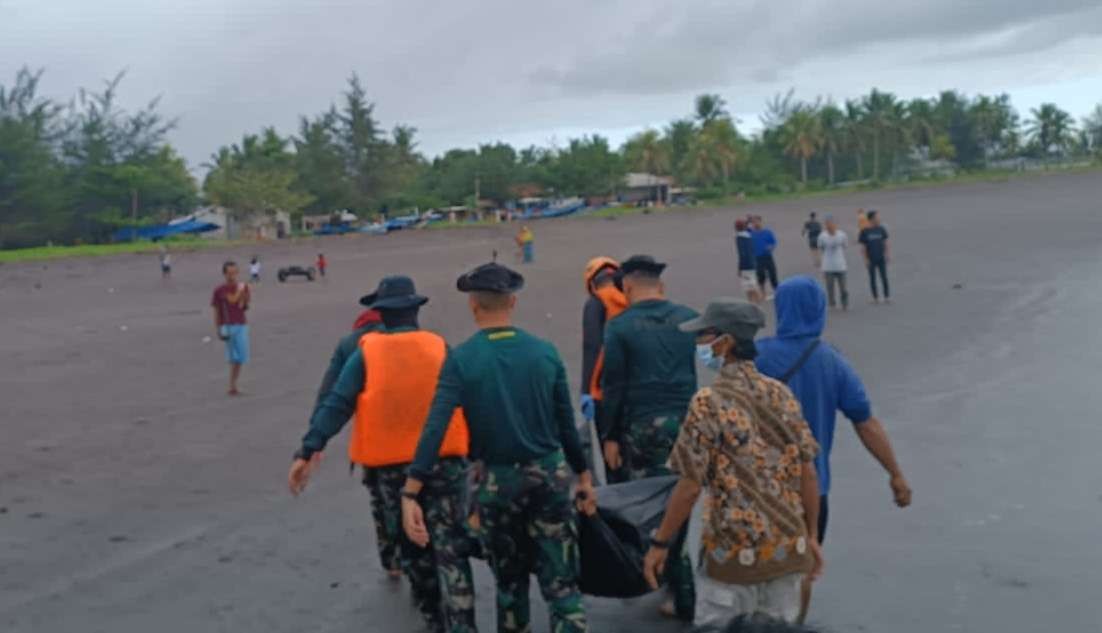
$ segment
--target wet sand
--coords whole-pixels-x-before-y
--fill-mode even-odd
[[[409,273],[431,299],[421,321],[457,343],[474,331],[462,296],[453,289],[458,272],[489,259],[492,249],[513,258],[512,227],[329,238],[175,255],[173,280],[162,283],[155,254],[0,266],[0,418],[6,441],[0,444],[0,630],[15,632],[413,631],[418,623],[404,586],[384,581],[375,552],[366,494],[344,464],[344,437],[338,438],[306,496],[294,500],[286,493],[285,475],[333,345],[358,313],[356,299],[386,273]],[[929,189],[897,190],[728,209],[696,209],[621,218],[534,222],[537,262],[522,269],[529,279],[518,309],[518,324],[557,343],[576,384],[580,360],[581,270],[587,257],[648,252],[668,262],[667,283],[671,298],[700,308],[710,296],[736,293],[731,223],[737,213],[762,212],[781,240],[777,260],[782,277],[811,271],[810,257],[798,230],[808,211],[834,212],[855,243],[854,208],[879,208],[893,239],[893,306],[872,306],[856,247],[849,252],[852,310],[830,315],[826,339],[847,353],[865,380],[915,490],[914,507],[900,511],[891,504],[886,477],[845,427],[836,438],[826,576],[818,587],[812,619],[832,631],[981,631],[1094,630],[1102,620],[1097,584],[1102,557],[1096,534],[1102,522],[1102,470],[1097,466],[1102,338],[1094,322],[1102,310],[1102,176],[1088,173]],[[266,268],[251,311],[253,361],[244,369],[240,399],[225,396],[226,366],[213,330],[208,302],[224,258],[246,262],[256,252]],[[656,616],[654,597],[632,602],[590,600],[591,631],[644,633],[684,630]],[[274,282],[278,265],[311,264],[319,249],[330,259],[330,277],[322,282]],[[476,565],[480,628],[493,631],[493,586],[485,566]],[[545,613],[534,587],[535,631],[546,631]]]

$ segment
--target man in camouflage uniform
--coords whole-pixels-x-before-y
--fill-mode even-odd
[[[357,417],[350,444],[350,459],[363,465],[376,489],[384,518],[401,514],[401,489],[432,399],[435,382],[445,358],[446,345],[440,336],[418,329],[417,310],[428,300],[416,294],[412,280],[406,276],[385,277],[370,306],[380,311],[386,330],[363,336],[311,418],[310,427],[295,458],[288,480],[292,493],[301,493],[327,442],[340,431],[354,412]],[[433,547],[414,544],[402,537],[400,544],[401,565],[410,582],[415,603],[432,633],[475,633],[473,581],[468,557],[472,543],[465,524],[468,464],[466,458],[468,442],[466,424],[454,407],[445,420],[447,438],[442,438],[440,458],[425,475],[422,495],[428,528],[433,536]]]
[[[451,410],[462,406],[470,431],[470,457],[477,461],[476,517],[484,549],[497,584],[497,632],[530,632],[529,576],[535,573],[550,614],[552,633],[581,633],[589,630],[577,579],[579,562],[576,530],[571,495],[574,472],[578,475],[577,492],[579,505],[588,513],[596,512],[596,497],[576,428],[564,366],[554,346],[511,325],[516,295],[524,280],[518,273],[496,264],[483,265],[458,279],[458,290],[470,293],[469,304],[480,331],[449,353],[437,383],[436,395],[402,494],[403,525],[409,540],[422,545],[437,541],[425,523],[430,520],[424,496]]]
[[[363,468],[363,484],[370,493],[371,501],[371,512],[376,533],[376,542],[381,564],[392,579],[400,579],[402,573],[399,552],[400,541],[399,534],[401,528],[400,505],[396,498],[391,506],[383,502],[385,491],[380,488],[380,476],[371,469]],[[347,360],[358,348],[360,338],[370,332],[385,330],[380,313],[375,310],[367,309],[361,313],[354,323],[352,332],[342,337],[334,349],[329,363],[318,390],[314,408],[319,408],[325,395],[334,385]],[[374,300],[376,295],[372,293],[359,298],[360,305],[369,306]]]
[[[695,340],[693,334],[679,331],[679,324],[699,316],[692,309],[667,301],[660,276],[666,266],[648,255],[635,255],[621,264],[623,290],[631,306],[606,325],[604,346],[605,364],[602,382],[607,423],[603,446],[606,462],[613,470],[622,466],[629,480],[672,474],[667,464],[690,401],[696,389]],[[692,620],[695,598],[691,560],[684,545],[669,566],[668,579],[674,600],[663,605],[663,612],[687,620]]]

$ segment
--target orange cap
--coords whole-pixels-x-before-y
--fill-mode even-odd
[[[600,256],[592,259],[586,264],[583,280],[585,285],[586,292],[591,292],[591,286],[595,278],[599,272],[607,268],[615,270],[619,270],[621,265],[615,260],[606,256]]]

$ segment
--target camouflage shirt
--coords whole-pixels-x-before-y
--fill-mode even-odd
[[[699,390],[694,396],[669,460],[672,471],[701,485],[706,491],[701,561],[709,578],[732,584],[754,584],[810,569],[811,563],[801,493],[802,468],[809,467],[819,448],[802,416],[799,403],[784,384],[758,373],[753,362],[736,362],[723,367],[712,387]]]

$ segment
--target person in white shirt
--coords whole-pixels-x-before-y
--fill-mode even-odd
[[[259,257],[254,255],[249,265],[250,279],[251,283],[257,283],[260,281],[261,269],[261,265],[259,259]]]
[[[819,234],[818,245],[821,256],[821,268],[824,275],[829,305],[833,309],[836,305],[835,285],[839,287],[842,310],[848,310],[848,293],[846,283],[847,266],[845,253],[848,242],[846,234],[838,228],[833,216],[828,215],[825,219],[825,231]]]

